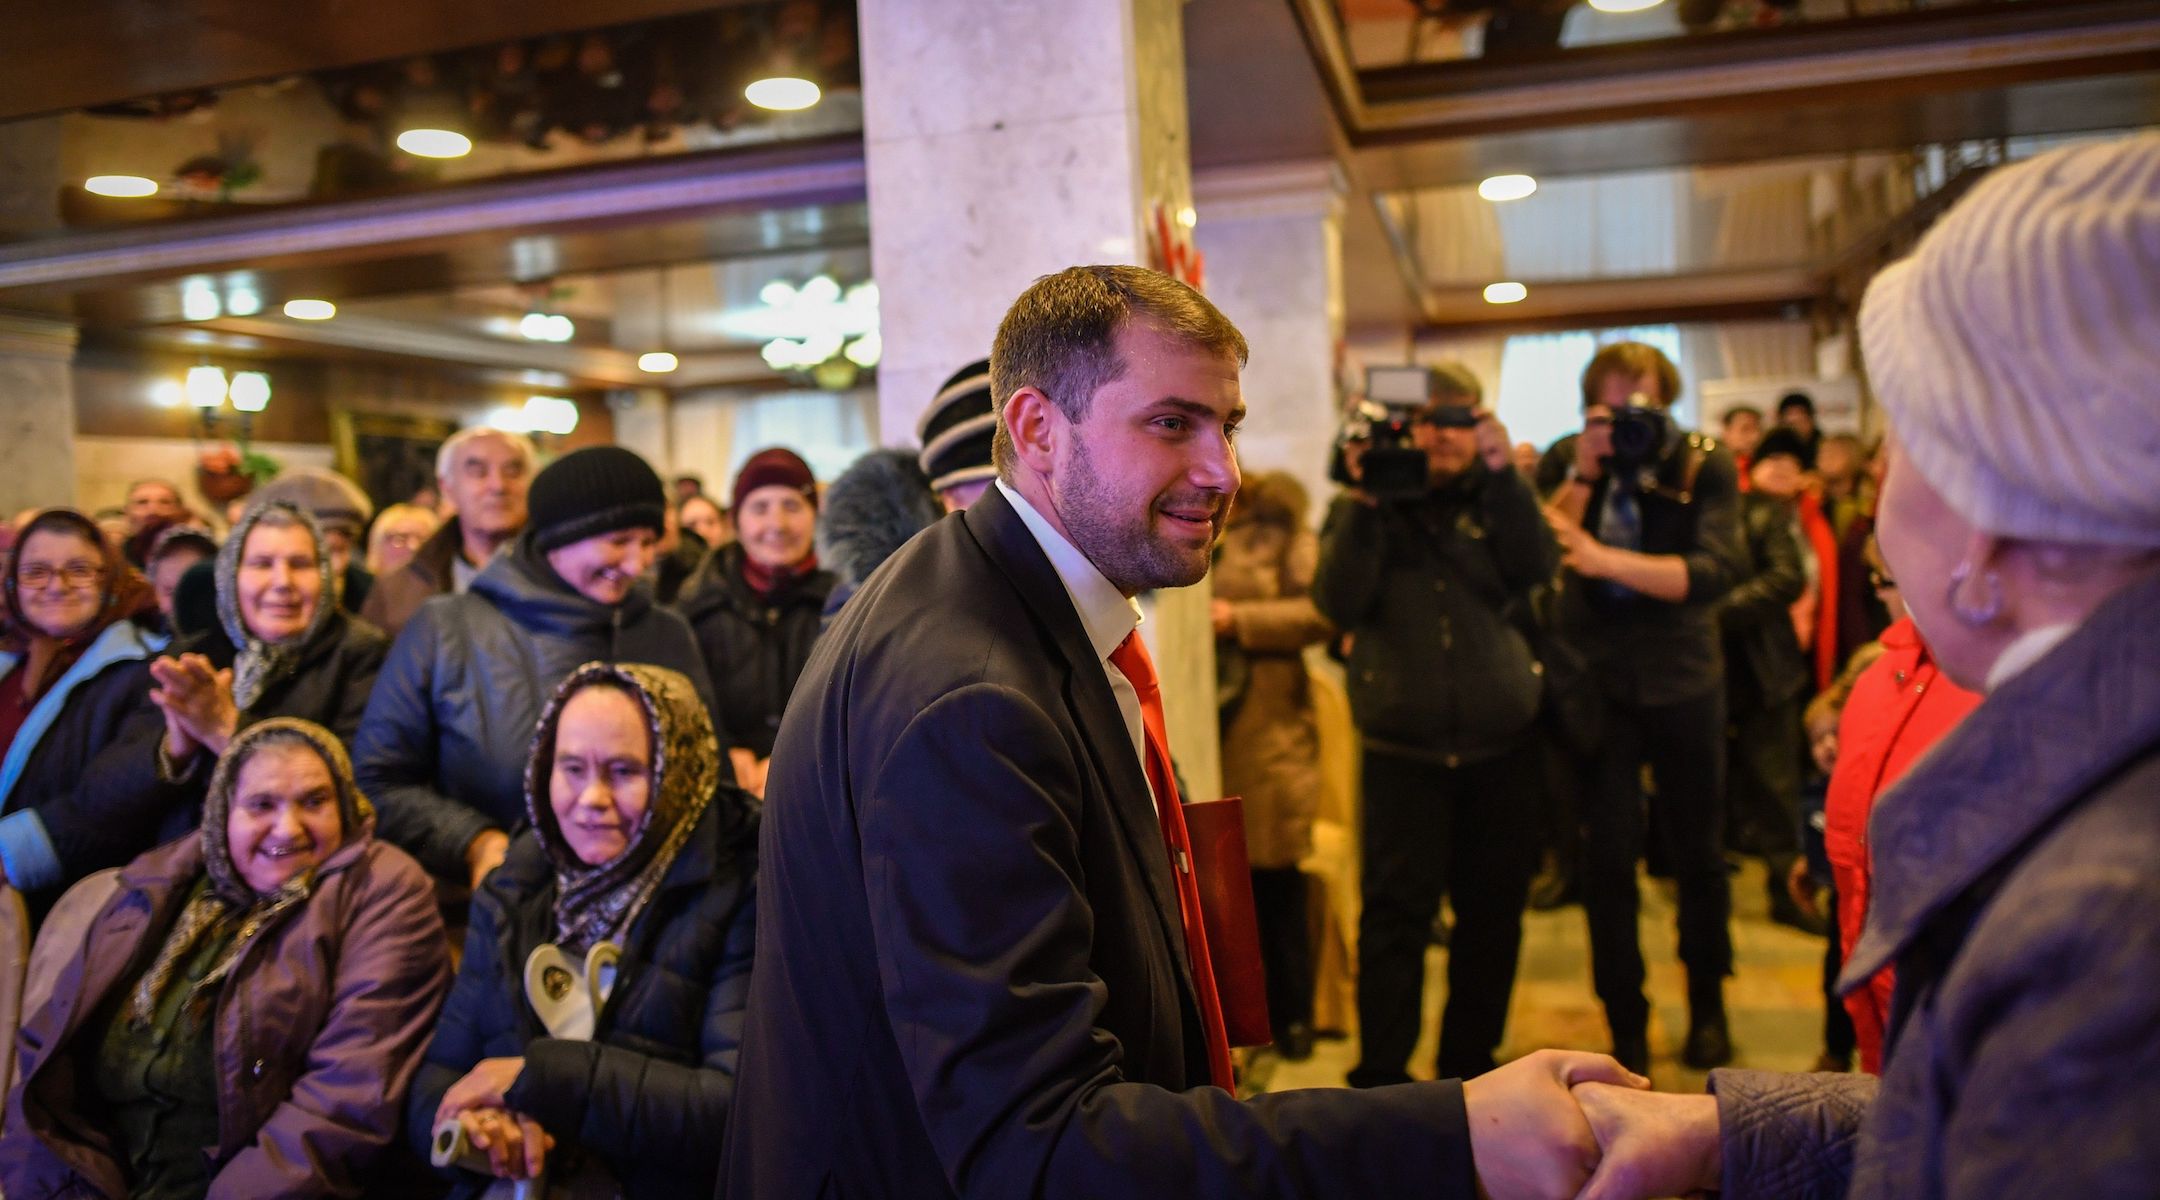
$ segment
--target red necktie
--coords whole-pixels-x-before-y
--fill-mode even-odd
[[[1234,1085],[1227,1030],[1206,938],[1199,889],[1191,865],[1190,843],[1168,753],[1166,728],[1157,676],[1147,649],[1135,629],[1110,656],[1110,662],[1129,680],[1138,695],[1143,719],[1146,775],[1152,786],[1162,832],[1175,879],[1192,980],[1197,995],[1212,1081],[1215,1085],[1231,1091]]]

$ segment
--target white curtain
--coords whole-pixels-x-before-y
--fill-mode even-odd
[[[768,447],[785,447],[802,456],[820,480],[829,482],[875,444],[874,388],[860,388],[840,393],[809,390],[782,390],[699,398],[720,403],[725,434],[718,480],[708,476],[708,485],[722,491],[748,457]]]
[[[1496,411],[1516,442],[1529,441],[1541,447],[1581,428],[1581,374],[1600,346],[1619,341],[1640,341],[1658,348],[1677,364],[1685,380],[1693,377],[1677,324],[1515,336],[1508,338],[1500,359]],[[1682,424],[1692,424],[1695,406],[1693,394],[1685,391],[1675,414]]]

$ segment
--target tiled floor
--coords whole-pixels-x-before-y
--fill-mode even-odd
[[[1733,880],[1736,977],[1727,983],[1727,1006],[1737,1065],[1784,1070],[1808,1070],[1821,1050],[1821,941],[1767,920],[1763,867],[1751,861]],[[1552,912],[1527,914],[1523,950],[1502,1061],[1545,1047],[1609,1050],[1602,1012],[1591,989],[1586,927],[1581,908],[1572,906]],[[1677,959],[1672,901],[1663,886],[1643,881],[1642,937],[1653,1009],[1650,1032],[1652,1078],[1660,1090],[1699,1091],[1705,1076],[1680,1064],[1677,1055],[1686,1031],[1684,972]],[[1355,1040],[1323,1040],[1307,1062],[1256,1064],[1255,1074],[1266,1073],[1265,1090],[1341,1085],[1358,1056]],[[1445,951],[1435,947],[1428,959],[1425,1032],[1408,1070],[1415,1076],[1429,1077],[1436,1046],[1437,1016],[1445,991]]]

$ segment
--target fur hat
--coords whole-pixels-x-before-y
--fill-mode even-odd
[[[919,465],[917,453],[902,449],[883,449],[865,454],[830,484],[816,534],[818,561],[845,586],[859,586],[873,571],[915,535],[944,517],[944,508]]]

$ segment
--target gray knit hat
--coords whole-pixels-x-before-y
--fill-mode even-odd
[[[2134,547],[2160,547],[2160,134],[2144,135],[2055,151],[1991,173],[1924,237],[1914,255],[1882,271],[1868,289],[1858,322],[1869,376],[1910,462],[1959,514],[1982,530],[2002,536]]]

